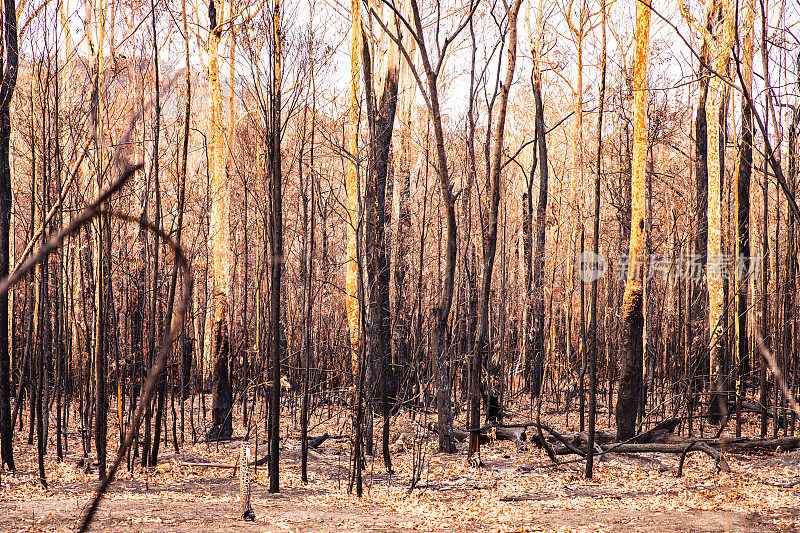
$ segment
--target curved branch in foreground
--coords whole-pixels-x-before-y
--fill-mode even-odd
[[[184,320],[192,289],[192,280],[184,251],[167,234],[149,222],[145,222],[144,226],[163,240],[168,247],[172,249],[175,261],[184,274],[185,281],[181,290],[181,298],[166,336],[162,343],[159,353],[149,373],[132,422],[122,443],[107,476],[98,485],[94,499],[85,514],[78,529],[81,533],[87,531],[99,506],[100,501],[111,483],[120,465],[132,443],[142,419],[145,407],[151,398],[157,378],[164,370],[167,356]],[[76,233],[85,225],[101,214],[130,223],[141,224],[140,218],[105,210],[101,207],[113,194],[120,190],[135,172],[141,169],[143,165],[139,164],[127,168],[116,181],[64,228],[50,238],[35,255],[29,258],[10,275],[0,283],[0,293],[7,293],[11,287],[54,251],[59,248],[66,237]]]
[[[181,246],[173,241],[166,233],[148,221],[143,224],[147,229],[162,239],[173,252],[175,261],[185,277],[181,290],[181,297],[173,316],[169,330],[162,340],[160,349],[155,361],[149,372],[132,421],[129,425],[124,441],[120,445],[117,455],[106,477],[98,485],[95,496],[89,508],[85,513],[78,531],[82,533],[88,530],[104,494],[110,485],[121,463],[125,457],[134,440],[142,420],[145,409],[151,399],[157,379],[164,371],[168,354],[182,327],[190,300],[193,282],[186,257]],[[141,220],[135,216],[108,211],[98,210],[94,215],[103,214],[127,222],[135,224],[141,224]]]
[[[116,181],[111,184],[108,189],[102,192],[94,202],[85,208],[64,228],[54,235],[37,251],[36,255],[30,257],[13,271],[9,276],[0,282],[0,294],[5,293],[52,252],[59,248],[64,238],[77,232],[82,226],[95,218],[101,211],[101,206],[114,194],[121,189],[134,173],[144,167],[141,163],[133,166],[129,166]]]

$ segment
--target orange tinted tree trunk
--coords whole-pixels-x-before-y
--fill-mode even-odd
[[[627,278],[622,307],[621,338],[619,358],[620,380],[616,410],[617,437],[620,442],[635,436],[637,415],[642,384],[642,341],[644,320],[642,307],[643,297],[645,234],[646,165],[648,134],[647,129],[647,67],[649,48],[650,8],[640,1],[636,11],[636,33],[633,89],[634,93],[634,131],[631,188],[631,229],[629,249]]]

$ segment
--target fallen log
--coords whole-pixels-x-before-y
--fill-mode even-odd
[[[221,463],[199,462],[175,461],[174,464],[181,466],[192,467],[209,468],[232,469],[237,468],[236,464]]]
[[[605,444],[601,446],[604,452],[621,453],[682,453],[687,446],[693,442],[701,442],[713,449],[728,452],[736,453],[770,451],[782,450],[786,451],[800,448],[800,436],[789,436],[773,439],[760,439],[728,438],[684,441],[671,443],[627,443]],[[561,447],[554,450],[557,455],[565,455],[574,453],[570,448]],[[573,446],[578,446],[584,453],[586,447],[585,440],[573,441]]]
[[[534,427],[547,432],[554,438],[573,453],[580,455],[581,457],[585,457],[586,453],[573,445],[563,436],[550,427],[545,424],[533,422],[526,422],[528,423],[510,424],[491,424],[475,429],[469,429],[468,432],[478,432],[483,434],[488,430],[495,428],[523,428]]]
[[[329,438],[329,435],[326,431],[323,435],[316,437],[308,439],[307,443],[309,448],[315,449],[319,447],[323,442]]]
[[[506,502],[516,502],[529,501],[533,500],[534,501],[542,499],[540,496],[528,495],[519,495],[517,496],[510,495],[499,498],[499,501]]]
[[[594,446],[594,453],[599,456],[601,461],[607,460],[600,444],[608,444],[614,442],[616,439],[616,433],[599,431],[600,432],[596,432]],[[572,444],[584,451],[588,450],[589,435],[587,431],[583,431],[575,434],[571,440]]]
[[[764,480],[760,480],[761,483],[771,486],[781,488],[794,488],[800,484],[800,479],[796,479],[796,480],[779,483]]]
[[[701,441],[688,441],[690,442],[672,444],[666,443],[632,443],[605,445],[601,446],[605,452],[618,453],[683,453],[687,447],[695,442],[703,442]]]
[[[527,428],[529,424],[511,424],[507,425],[501,424],[491,424],[484,427],[480,428],[480,443],[483,444],[490,441],[492,436],[498,440],[504,440],[511,441],[518,444],[522,442],[526,442],[528,438],[527,433]],[[464,430],[453,427],[453,435],[456,441],[462,442],[468,440],[471,430]],[[426,427],[431,431],[438,434],[438,423],[432,422]]]
[[[561,435],[557,432],[548,426],[544,424],[530,424],[537,427],[541,430],[545,430],[553,437],[564,445],[568,449],[582,457],[586,457],[587,453],[574,446],[569,442]]]
[[[526,441],[527,437],[526,428],[512,428],[498,427],[494,429],[497,440],[504,440],[511,441],[517,443]]]
[[[470,432],[453,427],[453,436],[456,441],[463,442],[468,440]],[[438,423],[434,422],[430,422],[427,426],[423,426],[420,424],[423,428],[437,434],[439,433],[438,427]],[[480,439],[481,444],[485,443],[489,441],[489,437],[485,434],[481,434]]]
[[[267,455],[263,457],[262,458],[250,463],[249,466],[261,466],[266,465],[269,461],[269,455]]]
[[[616,442],[616,432],[610,431],[597,430],[595,434],[595,443],[600,444],[611,444]],[[588,431],[583,431],[569,435],[564,435],[571,443],[578,447],[583,446],[585,447],[588,442]]]
[[[695,440],[695,441],[677,444],[657,443],[621,443],[609,445],[600,445],[599,447],[603,454],[612,453],[629,454],[646,453],[658,453],[681,454],[677,476],[681,476],[683,463],[687,454],[693,451],[700,451],[705,453],[715,460],[715,470],[725,472],[731,472],[730,468],[721,452],[704,441]],[[572,450],[562,447],[555,450],[556,455],[565,455],[573,453]]]
[[[776,451],[779,449],[786,451],[800,448],[800,436],[788,436],[771,439],[727,439],[723,438],[706,441],[710,446],[718,447],[730,452],[743,452]]]

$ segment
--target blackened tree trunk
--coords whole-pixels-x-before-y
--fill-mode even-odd
[[[185,93],[184,112],[182,128],[182,155],[179,178],[178,203],[178,216],[175,242],[180,246],[183,222],[183,214],[185,206],[185,190],[188,161],[188,152],[191,111],[191,79],[190,58],[186,14],[186,0],[182,0],[181,5],[181,15],[184,31],[185,75]],[[183,442],[184,432],[184,402],[188,394],[188,389],[191,376],[191,363],[192,359],[191,350],[186,349],[192,341],[185,335],[180,345],[181,363],[180,423],[181,431],[181,442]],[[168,326],[172,319],[177,282],[178,266],[176,261],[173,268],[168,304]]]
[[[707,48],[704,44],[701,51],[700,83],[695,122],[695,217],[694,256],[692,260],[693,271],[689,283],[690,306],[687,310],[689,314],[689,324],[687,344],[690,366],[687,370],[689,374],[688,389],[688,431],[692,432],[692,415],[702,381],[701,377],[706,345],[705,336],[707,288],[702,281],[702,273],[706,266],[708,235],[708,173],[707,150],[707,122],[706,103],[708,92],[708,73],[705,66],[707,61]]]
[[[36,422],[38,471],[40,483],[46,490],[48,486],[46,479],[44,460],[47,444],[47,433],[45,425],[47,421],[47,402],[48,376],[45,361],[50,355],[46,340],[48,333],[49,298],[47,296],[48,285],[47,274],[47,266],[48,262],[45,258],[38,266],[37,308],[38,324],[36,336],[37,371]],[[46,211],[46,198],[47,192],[46,179],[42,179],[42,212]]]
[[[281,139],[281,95],[282,51],[281,4],[280,0],[276,0],[273,13],[273,67],[271,137],[270,151],[271,155],[271,215],[272,227],[271,258],[270,307],[270,325],[269,376],[272,383],[270,401],[269,462],[269,492],[274,493],[279,492],[280,392],[280,365],[281,283],[282,268],[284,259],[283,244]]]
[[[736,346],[737,368],[736,398],[737,404],[736,435],[741,436],[741,402],[746,384],[744,378],[749,372],[749,338],[747,333],[748,311],[748,301],[750,281],[750,184],[753,162],[753,130],[752,108],[748,99],[742,97],[742,133],[736,182],[737,232],[737,265],[736,272],[737,294]],[[752,73],[754,50],[753,30],[755,17],[755,0],[748,0],[744,6],[744,26],[742,47],[744,74],[744,82],[748,91],[752,90]]]
[[[793,367],[796,363],[796,331],[795,327],[796,321],[796,276],[798,272],[796,229],[800,222],[792,210],[788,208],[787,233],[785,248],[786,276],[783,298],[783,327],[781,345],[781,350],[785,366],[790,375],[792,387],[797,387],[793,375],[795,371]],[[792,121],[789,127],[788,136],[786,179],[790,195],[795,196],[798,167],[798,155],[797,151],[798,135],[798,126],[800,126],[800,107],[792,106]],[[793,435],[794,431],[793,425],[791,429]],[[789,429],[787,421],[787,433]]]
[[[395,390],[391,364],[391,333],[389,293],[389,273],[386,250],[386,188],[389,165],[389,158],[398,93],[399,53],[389,37],[383,34],[380,45],[387,48],[384,55],[387,64],[380,66],[380,77],[377,88],[378,94],[374,93],[368,42],[362,47],[365,85],[371,141],[370,146],[371,162],[367,186],[368,218],[366,241],[367,245],[367,268],[369,284],[370,350],[372,354],[367,358],[377,365],[377,374],[383,417],[382,454],[387,471],[392,471],[389,444],[390,402],[394,402]]]
[[[393,345],[393,361],[396,366],[408,368],[411,362],[410,355],[411,308],[408,302],[410,292],[408,274],[410,267],[410,253],[412,241],[411,192],[411,135],[413,124],[413,114],[415,91],[416,87],[407,64],[402,62],[400,78],[403,86],[401,98],[399,123],[400,135],[399,147],[393,159],[398,164],[394,176],[397,181],[395,186],[398,193],[398,209],[396,231],[396,242],[397,246],[394,265],[395,301],[393,329],[394,334]],[[404,387],[404,397],[408,397],[414,387]],[[414,43],[410,38],[408,43]],[[405,372],[407,376],[412,374]]]
[[[364,392],[364,400],[366,405],[364,427],[365,451],[366,455],[373,455],[374,436],[373,427],[373,401],[378,393],[376,379],[380,374],[376,367],[382,357],[382,339],[379,334],[381,327],[379,323],[377,275],[378,247],[376,229],[376,214],[375,210],[376,198],[376,115],[374,95],[374,83],[372,75],[372,48],[363,26],[360,33],[362,40],[361,53],[364,78],[365,98],[369,137],[368,164],[364,194],[365,257],[367,280],[364,296],[368,299],[363,303],[367,320],[364,324],[365,335],[366,377]]]
[[[4,46],[5,55],[2,67],[2,85],[0,85],[0,278],[4,278],[9,274],[10,258],[10,222],[12,206],[11,174],[10,163],[10,137],[11,133],[10,106],[17,78],[18,66],[18,52],[16,6],[14,0],[4,0],[3,10]],[[15,470],[12,442],[13,432],[10,403],[11,397],[9,341],[8,336],[8,293],[2,293],[0,297],[0,458],[3,464],[11,470]]]
[[[589,350],[589,389],[588,422],[588,451],[585,470],[585,477],[590,480],[593,475],[594,449],[595,441],[596,405],[598,336],[597,331],[598,277],[599,271],[592,276],[591,295],[591,312],[589,328],[590,341]],[[595,258],[599,257],[600,194],[601,184],[603,145],[602,141],[604,102],[606,86],[606,0],[601,0],[602,33],[601,56],[601,75],[598,114],[596,170],[594,192],[593,249]]]
[[[94,314],[93,337],[95,412],[95,444],[98,461],[99,479],[104,480],[106,475],[108,399],[107,395],[106,312],[105,282],[106,274],[104,251],[107,244],[104,239],[106,218],[102,215],[97,217],[94,232],[95,247],[93,252],[94,282]],[[101,94],[101,78],[103,70],[103,34],[100,30],[93,65],[93,77],[91,110],[94,133],[95,163],[95,189],[98,196],[102,190],[102,184],[104,163],[102,149],[103,130],[102,125]]]
[[[159,167],[159,145],[161,112],[159,66],[155,11],[155,0],[151,0],[151,14],[153,37],[153,54],[154,66],[155,118],[153,130],[153,136],[152,174],[155,193],[155,216],[154,225],[160,230],[161,218],[161,207]],[[154,250],[152,295],[148,349],[150,356],[150,361],[154,361],[157,356],[156,349],[156,332],[157,328],[156,313],[158,304],[159,253],[160,246],[154,240]],[[166,383],[165,374],[158,377],[156,408],[153,438],[153,442],[148,462],[149,466],[156,466],[160,445],[161,425],[164,414],[166,391]],[[168,325],[166,331],[170,330]],[[166,339],[166,335],[162,338]]]
[[[443,45],[435,43],[439,58],[433,63],[423,33],[423,23],[418,0],[410,0],[412,15],[414,38],[418,46],[424,74],[425,84],[417,75],[418,84],[425,99],[433,126],[436,157],[434,166],[436,169],[445,217],[446,249],[444,269],[439,303],[433,311],[433,324],[431,352],[436,359],[437,413],[439,428],[439,450],[448,453],[454,453],[455,447],[452,432],[451,390],[448,369],[446,338],[447,323],[452,303],[457,249],[457,228],[455,214],[455,197],[451,188],[444,137],[444,128],[439,100],[438,83],[444,56],[455,35],[448,36]],[[465,28],[465,23],[456,32]],[[473,11],[467,16],[471,19]]]
[[[489,353],[488,331],[489,327],[489,300],[497,241],[498,216],[500,196],[500,181],[505,123],[509,94],[515,71],[517,40],[517,17],[522,1],[517,0],[508,10],[508,50],[505,80],[500,88],[500,104],[492,148],[490,174],[490,210],[484,246],[484,268],[481,288],[480,313],[474,360],[471,370],[470,428],[474,430],[480,427],[480,375],[483,357]],[[470,457],[479,452],[479,432],[471,430],[468,453]]]
[[[545,304],[544,289],[544,261],[548,191],[548,157],[541,85],[541,71],[539,65],[540,50],[538,41],[533,48],[533,91],[535,103],[535,126],[537,142],[537,156],[539,168],[539,186],[534,237],[533,276],[533,312],[531,340],[532,344],[530,366],[531,375],[530,384],[532,394],[538,397],[541,392],[544,369]]]
[[[647,66],[649,46],[650,11],[649,6],[639,3],[637,7],[634,78],[634,132],[632,174],[631,228],[627,279],[623,299],[621,325],[621,342],[619,354],[620,380],[616,409],[617,437],[620,441],[628,440],[635,435],[642,383],[642,341],[644,321],[642,305],[644,269],[642,258],[644,247],[646,177],[645,173],[648,137],[647,132]]]
[[[301,410],[300,414],[301,434],[301,479],[304,484],[308,482],[307,468],[308,456],[308,408],[310,392],[311,365],[313,364],[313,307],[314,303],[313,288],[315,256],[316,211],[315,207],[316,199],[314,161],[314,150],[316,119],[315,74],[312,49],[310,59],[312,82],[312,96],[313,100],[310,148],[309,177],[310,197],[307,203],[305,196],[305,190],[303,190],[304,200],[304,219],[310,215],[310,226],[307,238],[306,278],[304,281],[305,307],[303,337],[303,366]],[[310,36],[313,36],[313,29],[310,29]]]

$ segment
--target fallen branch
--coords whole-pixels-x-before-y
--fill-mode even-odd
[[[527,441],[527,437],[526,428],[509,428],[499,427],[495,429],[495,435],[498,440],[504,440],[511,441],[517,443]]]
[[[201,462],[179,461],[172,463],[178,466],[191,467],[208,468],[231,469],[237,468],[238,464],[219,463]]]
[[[623,443],[612,445],[603,445],[599,446],[602,453],[619,453],[623,454],[654,453],[662,453],[681,454],[677,475],[679,478],[682,474],[682,468],[687,454],[692,451],[702,451],[711,457],[715,462],[715,471],[732,472],[722,453],[704,441],[697,440],[686,443],[675,444],[657,443]],[[565,455],[575,452],[565,447],[554,450],[557,455]]]
[[[781,483],[777,483],[764,480],[758,480],[763,484],[775,487],[782,488],[794,488],[798,485],[800,485],[800,478],[793,481],[789,481]]]
[[[585,457],[586,453],[573,445],[563,436],[550,427],[543,423],[527,422],[528,423],[510,424],[489,424],[479,428],[475,428],[467,430],[469,432],[478,432],[483,433],[493,428],[521,428],[536,427],[539,429],[546,431],[573,453],[580,455],[581,457]]]
[[[800,436],[781,437],[773,439],[755,439],[751,440],[741,439],[717,439],[713,441],[707,441],[709,445],[733,452],[749,452],[764,451],[791,450],[800,448]]]
[[[308,447],[314,449],[318,448],[323,442],[329,438],[329,434],[327,432],[322,435],[317,437],[311,438],[308,439]]]
[[[766,451],[791,450],[800,448],[800,436],[792,436],[773,439],[718,439],[695,440],[671,443],[628,443],[606,444],[601,446],[605,453],[613,452],[626,453],[682,453],[685,448],[693,442],[701,442],[715,450],[737,453]],[[563,447],[556,450],[556,455],[563,455],[573,453],[569,448]],[[581,442],[576,445],[585,448],[585,443]]]
[[[552,446],[545,440],[541,427],[541,414],[542,400],[540,395],[537,400],[537,412],[536,416],[537,428],[536,426],[537,432],[534,439],[532,439],[538,447],[544,449],[551,461],[554,463],[558,462]]]
[[[466,441],[469,437],[469,431],[462,430],[454,427],[452,431],[454,439],[460,442]],[[426,426],[419,424],[423,429],[430,431],[437,434],[439,433],[438,428],[438,424],[435,422],[431,422]],[[488,442],[488,437],[485,435],[481,435],[481,444]]]
[[[269,455],[267,455],[249,464],[249,466],[262,466],[268,464],[269,460]]]
[[[504,496],[498,499],[499,501],[506,502],[518,502],[536,500],[541,499],[537,497],[532,495],[522,495],[518,496]]]

